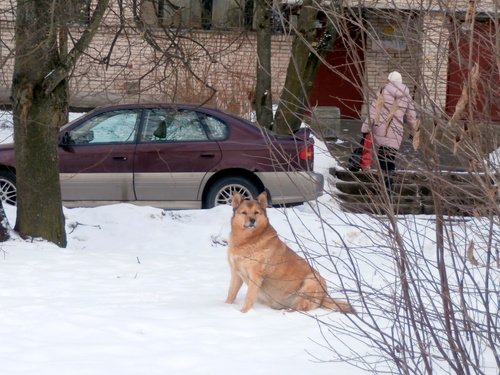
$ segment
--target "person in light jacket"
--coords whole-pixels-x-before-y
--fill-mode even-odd
[[[403,83],[401,73],[394,71],[388,75],[388,82],[381,88],[377,97],[370,105],[369,115],[364,122],[361,129],[362,133],[371,133],[374,141],[374,147],[377,147],[377,154],[380,166],[385,175],[384,180],[386,186],[391,193],[392,191],[392,179],[391,175],[395,168],[395,158],[402,142],[404,131],[404,126],[407,125],[411,137],[418,131],[418,124],[416,116],[415,107],[408,87]]]

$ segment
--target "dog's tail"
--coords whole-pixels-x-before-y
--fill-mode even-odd
[[[329,298],[331,297],[326,296],[322,301],[321,306],[322,307],[336,311],[346,314],[351,313],[349,314],[354,314],[356,315],[357,313],[353,306],[347,302],[346,301],[342,301],[335,299]]]

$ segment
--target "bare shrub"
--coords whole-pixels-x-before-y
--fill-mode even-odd
[[[340,318],[336,315],[317,313],[313,315],[325,340],[317,344],[323,348],[310,354],[320,361],[345,362],[371,373],[410,374],[494,374],[500,370],[500,339],[498,246],[500,241],[499,212],[499,167],[489,155],[499,148],[498,87],[498,8],[484,4],[482,11],[438,3],[436,13],[421,4],[397,2],[399,10],[373,7],[362,12],[353,6],[344,12],[315,4],[342,38],[349,40],[350,32],[346,25],[346,19],[364,32],[365,59],[357,59],[354,69],[364,72],[364,79],[357,83],[367,102],[373,97],[389,71],[398,69],[412,88],[421,122],[419,150],[415,152],[403,151],[399,154],[399,178],[404,188],[405,181],[412,181],[415,189],[412,199],[416,200],[420,215],[402,215],[398,213],[403,199],[402,190],[390,194],[383,183],[378,165],[367,175],[352,174],[351,178],[361,188],[360,199],[372,209],[364,214],[346,213],[325,200],[338,201],[339,191],[334,188],[325,191],[326,197],[310,206],[307,212],[314,212],[320,220],[324,235],[320,238],[295,234],[305,256],[329,281],[333,293],[342,294],[359,310],[359,315]],[[452,68],[462,75],[457,97],[446,97],[447,87],[456,81],[447,72]],[[344,163],[333,145],[330,149],[340,164]],[[322,60],[333,71],[340,74],[341,69]],[[336,230],[340,226],[351,228],[346,232]],[[374,63],[373,58],[384,59],[383,64]],[[497,31],[489,34],[486,26]]]

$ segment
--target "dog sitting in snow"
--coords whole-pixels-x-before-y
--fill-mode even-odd
[[[231,221],[231,230],[228,243],[228,259],[231,271],[231,279],[226,303],[233,303],[244,281],[248,287],[246,297],[241,312],[247,312],[253,305],[257,301],[276,309],[286,309],[306,311],[320,307],[327,308],[344,313],[355,313],[354,309],[349,303],[332,299],[326,293],[326,283],[322,276],[316,271],[302,258],[280,240],[276,231],[270,224],[266,213],[267,197],[265,192],[259,195],[256,200],[245,200],[241,194],[234,192],[232,199],[233,215]]]

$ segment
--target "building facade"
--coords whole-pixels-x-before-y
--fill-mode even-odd
[[[253,15],[254,0],[111,0],[111,6],[90,48],[78,64],[70,81],[71,107],[85,109],[105,104],[128,102],[181,102],[207,104],[241,115],[251,112],[257,65],[256,43]],[[482,66],[481,71],[491,81],[489,97],[482,104],[494,117],[498,115],[498,88],[500,84],[498,76],[499,43],[498,14],[493,0],[477,1],[454,0],[444,8],[431,1],[396,0],[392,1],[352,1],[340,10],[327,3],[318,10],[318,34],[327,25],[335,23],[339,37],[325,57],[313,87],[309,106],[338,106],[343,117],[362,118],[368,100],[385,81],[388,72],[399,69],[423,111],[435,113],[452,113],[465,78],[475,60]],[[272,61],[273,97],[277,100],[282,89],[290,59],[292,39],[289,32],[296,24],[300,3],[275,2],[272,20]],[[14,57],[14,14],[11,0],[0,0],[0,104],[9,104]],[[80,1],[75,9],[70,10],[76,17],[70,28],[70,35],[77,36],[87,20],[92,3]],[[481,28],[481,46],[487,46],[466,56],[455,53],[470,38],[475,39],[474,30]]]

